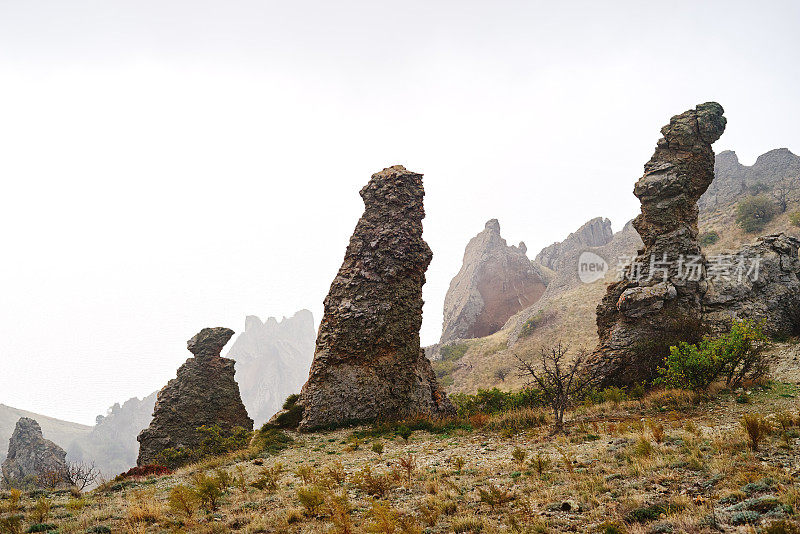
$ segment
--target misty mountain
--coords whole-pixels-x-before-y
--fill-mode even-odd
[[[272,317],[263,322],[257,316],[247,316],[245,323],[245,330],[235,340],[226,357],[236,360],[236,377],[243,401],[256,426],[260,426],[279,410],[288,395],[298,392],[307,379],[314,352],[316,337],[315,323],[312,313],[307,310],[301,310],[291,317],[279,321]]]

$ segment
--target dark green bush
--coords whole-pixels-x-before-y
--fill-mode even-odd
[[[262,455],[267,454],[275,454],[288,447],[295,441],[292,438],[276,428],[271,428],[266,426],[258,431],[255,436],[252,443],[253,449]]]
[[[467,343],[455,343],[441,347],[440,352],[442,356],[442,361],[455,361],[461,359],[466,353],[469,347]]]
[[[514,392],[505,392],[493,387],[492,389],[479,389],[475,395],[460,393],[449,396],[456,409],[459,416],[466,417],[479,413],[486,414],[494,414],[521,408],[538,407],[543,405],[543,398],[539,389],[527,388]]]
[[[200,437],[200,445],[195,448],[169,448],[162,451],[158,456],[158,463],[168,468],[173,469],[211,457],[229,453],[238,450],[246,448],[249,444],[252,433],[240,427],[235,427],[229,431],[223,430],[217,425],[204,425],[196,429]]]
[[[737,206],[737,214],[736,221],[745,232],[750,233],[756,232],[762,230],[774,217],[777,211],[774,203],[768,198],[762,195],[742,200]]]
[[[519,337],[523,338],[531,335],[539,328],[547,324],[557,316],[554,312],[549,312],[545,310],[542,310],[538,312],[524,323],[520,331]]]
[[[761,326],[751,321],[734,321],[730,332],[715,338],[706,337],[698,344],[681,343],[670,348],[670,353],[665,362],[665,366],[658,369],[660,375],[659,382],[667,386],[684,389],[705,390],[711,383],[723,378],[728,386],[736,388],[745,378],[754,379],[763,376],[766,371],[766,364],[762,356],[762,349],[766,339]]]
[[[296,404],[300,397],[298,394],[292,394],[288,396],[283,405],[283,411],[279,413],[271,425],[273,425],[278,428],[296,429],[303,417],[304,410],[301,405]]]
[[[631,511],[626,518],[626,521],[630,523],[644,523],[658,519],[660,515],[666,513],[666,506],[659,504],[638,508]]]
[[[699,234],[699,241],[701,246],[709,246],[714,244],[719,241],[720,237],[719,233],[715,231],[710,231]]]
[[[58,526],[54,524],[46,523],[37,523],[31,525],[27,528],[26,533],[37,533],[53,531],[58,530]]]

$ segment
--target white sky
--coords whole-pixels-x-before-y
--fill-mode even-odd
[[[747,165],[766,150],[784,146],[800,152],[800,65],[800,4],[793,2],[642,2],[380,1],[0,0],[0,221],[5,256],[0,264],[0,403],[89,424],[112,403],[160,389],[189,355],[184,342],[204,326],[228,326],[241,331],[246,314],[283,316],[308,307],[319,321],[321,305],[363,206],[357,192],[375,171],[396,163],[425,174],[426,204],[425,237],[435,253],[425,289],[424,344],[439,339],[443,300],[449,281],[459,268],[465,244],[490,218],[499,217],[503,234],[512,244],[525,239],[531,255],[594,216],[610,216],[616,230],[639,210],[631,190],[669,117],[701,102],[717,99],[726,109],[729,125],[716,150],[734,149]]]

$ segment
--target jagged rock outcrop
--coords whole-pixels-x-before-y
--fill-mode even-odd
[[[518,246],[508,246],[500,233],[500,226],[497,218],[486,222],[485,229],[470,240],[466,248],[461,269],[451,282],[444,303],[443,330],[440,343],[446,343],[458,339],[467,339],[487,336],[500,330],[507,320],[517,312],[535,303],[545,291],[546,285],[540,269],[531,262],[526,255],[527,248],[523,242]]]
[[[652,379],[664,355],[656,345],[674,343],[666,338],[673,333],[684,337],[701,319],[705,270],[699,268],[689,272],[680,259],[702,258],[698,241],[698,200],[714,179],[714,153],[711,146],[724,132],[726,121],[720,104],[709,102],[674,117],[661,131],[663,136],[658,142],[654,155],[645,166],[645,175],[635,184],[634,193],[641,201],[641,214],[636,217],[633,224],[646,246],[625,274],[627,278],[611,284],[597,309],[598,346],[590,363],[601,376],[603,384],[631,385]],[[659,263],[651,265],[651,259]]]
[[[280,410],[288,395],[299,392],[308,376],[314,353],[316,330],[312,313],[307,310],[301,310],[291,317],[279,321],[271,317],[263,322],[256,316],[247,316],[245,330],[235,340],[226,357],[236,360],[237,379],[244,404],[257,427],[262,425],[273,415]]]
[[[596,217],[583,224],[579,229],[572,233],[563,241],[554,243],[540,251],[535,258],[535,262],[555,271],[562,270],[565,259],[588,248],[600,247],[610,242],[614,235],[611,226],[611,222],[608,218]]]
[[[341,267],[324,302],[324,313],[316,343],[316,349],[308,380],[304,386],[298,403],[304,410],[300,430],[359,421],[402,418],[419,414],[434,416],[452,413],[452,406],[437,382],[430,363],[421,351],[419,332],[422,320],[422,288],[432,252],[422,237],[422,221],[424,215],[422,175],[408,171],[403,166],[394,166],[375,174],[360,193],[365,205],[365,210],[353,233]]]
[[[140,447],[137,465],[144,465],[154,463],[162,451],[167,448],[192,449],[200,445],[200,436],[196,429],[204,425],[217,425],[226,432],[238,426],[250,431],[254,426],[242,402],[238,386],[234,378],[234,361],[220,356],[221,350],[234,334],[232,330],[225,328],[205,328],[187,342],[187,348],[194,356],[186,361],[177,371],[177,377],[171,380],[158,394],[150,426],[138,435]]]
[[[785,181],[795,189],[800,191],[800,157],[785,148],[771,150],[761,155],[752,166],[745,166],[740,163],[735,152],[731,151],[723,151],[716,156],[714,181],[708,189],[701,197],[698,203],[700,210],[704,212],[729,206],[742,198],[761,191],[769,193],[774,186],[780,182]]]
[[[53,482],[60,479],[65,483],[67,470],[66,457],[66,452],[56,444],[44,438],[39,424],[33,419],[23,417],[18,420],[14,431],[9,441],[8,453],[2,464],[2,472],[5,483],[22,482],[29,482],[35,485],[40,484],[45,477]]]
[[[743,246],[736,253],[709,258],[710,262],[718,262],[721,268],[712,268],[703,302],[703,321],[713,331],[723,331],[728,329],[731,319],[751,319],[757,322],[763,321],[765,332],[774,337],[787,337],[800,333],[800,259],[798,255],[800,240],[783,234],[760,237],[756,243]]]

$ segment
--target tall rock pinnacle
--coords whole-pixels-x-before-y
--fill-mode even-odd
[[[634,193],[641,201],[641,214],[636,217],[633,224],[646,246],[624,272],[624,279],[610,285],[605,296],[597,308],[597,324],[600,341],[592,362],[603,376],[604,383],[628,385],[652,379],[664,356],[664,347],[691,336],[694,329],[698,331],[702,316],[702,298],[705,287],[705,271],[698,241],[698,200],[714,179],[714,153],[711,146],[724,132],[726,123],[722,106],[710,101],[674,117],[661,130],[663,137],[659,140],[654,154],[645,167],[645,175],[635,184]]]
[[[197,427],[216,425],[226,432],[238,426],[252,431],[253,425],[242,402],[238,385],[234,379],[234,360],[220,357],[221,350],[234,334],[232,330],[225,328],[206,328],[187,341],[187,347],[194,355],[178,369],[176,378],[172,380],[159,392],[150,426],[139,434],[140,449],[137,462],[139,466],[157,462],[160,453],[167,448],[184,449],[195,449],[203,438],[197,431]]]
[[[424,216],[422,175],[407,171],[403,166],[394,166],[375,174],[360,193],[365,205],[365,210],[353,233],[341,267],[324,302],[324,314],[317,338],[315,354],[308,380],[303,387],[299,403],[304,409],[300,430],[350,422],[400,418],[416,415],[444,415],[452,412],[452,406],[438,385],[430,364],[421,350],[419,332],[422,320],[422,288],[432,253],[422,236],[422,220]]]

